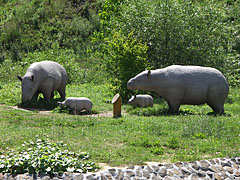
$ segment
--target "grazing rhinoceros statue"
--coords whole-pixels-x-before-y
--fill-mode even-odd
[[[153,91],[157,93],[161,96],[167,101],[170,111],[175,113],[178,112],[180,105],[183,104],[198,105],[206,103],[212,108],[214,112],[220,114],[224,113],[224,103],[228,95],[229,91],[229,86],[227,81],[223,74],[218,70],[214,68],[197,66],[189,66],[173,65],[162,69],[150,70],[144,71],[137,75],[133,78],[128,81],[127,85],[128,89],[135,90],[148,90]]]
[[[33,98],[37,99],[39,94],[39,93],[43,93],[44,98],[48,101],[54,97],[54,92],[55,90],[59,92],[61,98],[65,99],[65,88],[67,84],[68,80],[67,73],[65,69],[59,64],[55,62],[49,61],[43,61],[39,62],[36,62],[30,65],[30,66],[27,70],[25,75],[22,77],[18,75],[18,79],[22,81],[22,102],[24,102],[32,99]]]
[[[72,109],[73,109],[74,112],[73,112],[76,116],[77,112],[84,110],[89,113],[91,114],[92,110],[92,105],[93,105],[90,99],[89,99],[85,97],[70,97],[68,98],[64,101],[62,102],[58,102],[58,105],[59,103],[61,107],[63,105],[68,107]]]
[[[152,96],[145,94],[143,95],[135,95],[130,98],[128,102],[128,104],[137,106],[142,107],[153,107],[153,100]]]

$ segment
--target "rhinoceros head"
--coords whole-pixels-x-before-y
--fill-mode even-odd
[[[127,84],[127,88],[131,90],[137,90],[135,89],[142,90],[146,90],[146,86],[148,85],[151,80],[151,72],[150,70],[146,70],[142,72],[137,75],[133,78],[130,79]]]
[[[18,76],[18,78],[21,82],[22,80],[22,86],[21,84],[22,92],[22,102],[28,101],[32,99],[33,95],[36,93],[38,86],[37,88],[35,77],[33,74],[26,74],[24,77]]]

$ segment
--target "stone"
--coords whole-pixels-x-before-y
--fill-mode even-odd
[[[87,175],[86,178],[88,180],[94,180],[94,176],[92,175]]]
[[[101,180],[108,180],[106,176],[105,177],[104,173],[101,173],[100,176],[101,176]]]
[[[181,176],[183,176],[183,172],[182,174],[181,170],[175,168],[171,170],[173,171],[172,172],[176,175],[180,177]]]
[[[181,169],[184,176],[188,176],[192,174],[187,168],[183,167]]]
[[[215,166],[211,166],[210,165],[209,170],[216,173],[220,172],[218,168]]]
[[[134,166],[130,166],[128,167],[127,168],[127,169],[131,169],[132,170],[136,168]]]
[[[174,164],[178,167],[183,167],[184,164],[182,162],[178,162]]]
[[[133,170],[126,170],[126,175],[130,177],[136,176],[135,175],[135,174]]]
[[[221,166],[223,165],[217,164],[215,166],[220,172],[224,171],[223,167]]]
[[[231,174],[233,174],[233,168],[231,167],[227,167],[229,166],[223,168],[223,169]]]
[[[201,170],[200,169],[197,173],[198,177],[204,178],[205,176],[206,178],[206,172]]]
[[[159,170],[159,166],[153,165],[152,168],[154,172],[158,172]]]
[[[190,180],[198,180],[198,178],[197,174],[193,173],[195,174],[191,174],[189,177]]]
[[[201,166],[201,168],[203,171],[207,171],[210,165],[210,164],[207,160],[203,160],[199,162]]]
[[[172,177],[174,176],[174,172],[170,169],[168,170],[167,171],[167,176]]]
[[[136,170],[136,176],[141,177],[142,177],[142,170],[139,166]]]
[[[113,179],[111,174],[110,173],[106,173],[104,174],[105,176],[108,180],[112,180]]]
[[[154,171],[150,166],[147,166],[143,169],[151,173],[155,172]]]
[[[219,180],[224,180],[222,176],[220,174],[216,173],[214,173],[214,178],[212,179]]]
[[[231,165],[230,161],[221,161],[221,165],[224,167],[227,166],[231,167]]]
[[[167,171],[166,167],[162,167],[158,170],[160,171],[158,172],[161,177],[165,177],[167,175]]]
[[[151,174],[153,175],[149,178],[152,180],[161,180],[163,179],[158,176],[154,174]]]
[[[143,177],[147,178],[148,180],[150,178],[150,174],[151,174],[149,171],[145,170],[143,170]]]
[[[240,177],[240,170],[238,170],[233,174],[237,177]]]
[[[192,168],[193,168],[198,171],[200,168],[199,164],[196,162],[192,162],[194,163],[191,163]]]
[[[172,180],[170,177],[166,176],[165,178],[164,176],[164,180]]]
[[[110,169],[108,169],[108,171],[112,176],[116,176],[116,169],[112,168]]]
[[[81,173],[77,173],[73,175],[73,179],[76,180],[83,180],[84,178],[83,174]]]

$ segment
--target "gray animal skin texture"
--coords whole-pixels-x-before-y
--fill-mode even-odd
[[[133,96],[129,99],[128,104],[137,106],[142,107],[153,107],[153,100],[152,96],[145,94],[147,95],[137,95]]]
[[[178,112],[179,108],[181,104],[198,105],[206,103],[212,108],[214,112],[220,114],[224,113],[224,103],[228,95],[229,91],[229,86],[227,81],[223,74],[218,70],[214,68],[197,66],[187,66],[174,65],[161,69],[151,70],[147,70],[140,73],[133,78],[129,80],[127,84],[127,88],[133,90],[148,90],[153,91],[157,93],[168,102],[169,110],[174,113]]]
[[[18,79],[22,81],[22,86],[21,84],[22,92],[22,102],[24,102],[33,99],[37,99],[39,94],[39,93],[43,93],[44,98],[48,101],[54,97],[54,90],[58,91],[62,99],[65,99],[65,88],[67,84],[68,80],[67,73],[65,69],[59,64],[55,62],[51,61],[42,61],[40,62],[36,62],[30,65],[30,66],[27,70],[25,75],[22,77],[18,75]]]
[[[70,97],[68,98],[64,101],[62,102],[58,102],[59,105],[60,103],[60,107],[63,105],[68,107],[74,110],[74,114],[76,115],[78,111],[79,112],[83,110],[87,110],[85,111],[91,114],[92,110],[92,104],[91,100],[85,97]]]

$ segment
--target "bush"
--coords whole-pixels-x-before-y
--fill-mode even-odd
[[[122,11],[115,13],[117,12],[106,9],[105,14],[112,14],[116,15],[110,19],[108,24],[104,22],[104,30],[106,33],[108,29],[115,29],[115,31],[121,30],[122,34],[126,36],[131,32],[135,32],[133,34],[136,39],[142,39],[143,43],[147,43],[148,47],[147,55],[150,62],[154,69],[163,67],[174,64],[190,65],[199,65],[215,67],[221,70],[223,69],[225,64],[224,55],[231,50],[232,38],[231,29],[228,22],[223,20],[226,19],[223,7],[220,7],[221,3],[220,4],[208,2],[200,3],[188,1],[165,0],[157,1],[139,0],[133,1],[125,0],[124,3],[113,3],[110,5]]]
[[[110,80],[113,86],[113,93],[120,93],[122,97],[124,102],[130,97],[130,90],[127,89],[127,83],[129,79],[135,76],[135,75],[149,67],[149,64],[147,60],[147,55],[146,53],[148,49],[146,43],[142,43],[142,41],[135,38],[132,31],[126,36],[122,35],[121,32],[113,32],[112,36],[104,39],[105,43],[102,50],[100,54],[104,59],[103,63]]]
[[[157,1],[153,3],[146,2],[145,0],[139,0],[135,1],[131,1],[126,7],[119,24],[122,31],[128,33],[135,29],[134,34],[137,38],[142,38],[144,42],[147,42],[149,47],[148,52],[148,56],[151,61],[154,68],[159,68],[174,64],[189,64],[211,66],[220,68],[224,63],[223,55],[228,49],[228,41],[230,41],[227,26],[222,22],[224,17],[216,4],[207,4],[202,6],[198,4],[195,4],[189,1],[184,1],[178,2],[174,0],[167,0]]]

